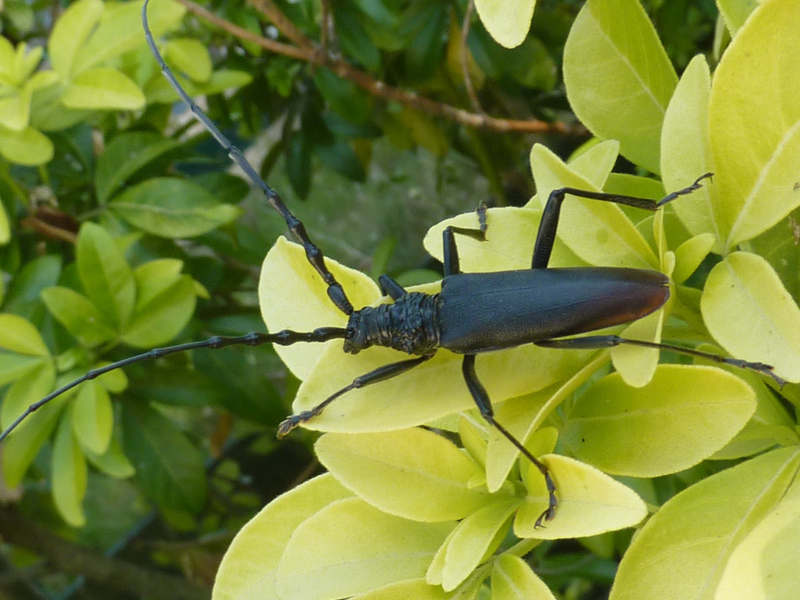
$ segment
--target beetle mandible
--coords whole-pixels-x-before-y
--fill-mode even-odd
[[[382,291],[394,302],[355,310],[344,289],[324,263],[323,254],[309,237],[302,222],[290,212],[278,194],[263,181],[252,165],[193,101],[181,87],[156,46],[147,21],[148,0],[144,1],[142,17],[146,40],[163,73],[193,114],[283,217],[291,233],[303,247],[309,263],[324,280],[330,300],[348,318],[347,327],[323,327],[307,332],[288,330],[265,334],[253,333],[237,337],[214,337],[206,340],[157,349],[91,371],[27,408],[0,436],[0,442],[30,414],[67,390],[112,370],[138,362],[198,348],[220,348],[233,345],[319,343],[342,338],[344,352],[354,354],[372,346],[386,346],[403,352],[413,357],[387,364],[361,375],[310,409],[287,417],[278,428],[279,438],[320,414],[330,404],[349,391],[396,377],[430,360],[440,347],[463,356],[462,371],[466,386],[482,416],[542,473],[548,492],[548,505],[535,524],[552,519],[557,505],[556,487],[548,468],[496,419],[488,393],[475,372],[476,355],[532,343],[547,348],[598,349],[625,344],[668,350],[759,372],[773,378],[780,385],[786,383],[768,365],[715,355],[680,346],[629,339],[613,335],[569,337],[635,321],[661,308],[669,297],[669,279],[659,271],[614,267],[549,268],[562,203],[567,195],[654,211],[679,197],[697,190],[710,173],[704,174],[687,187],[668,194],[658,202],[630,196],[568,188],[555,189],[549,196],[543,211],[533,251],[530,269],[488,273],[461,273],[455,235],[463,235],[483,240],[486,229],[485,211],[478,209],[480,227],[472,229],[449,226],[443,232],[443,279],[440,293],[409,292],[386,274],[378,278]]]

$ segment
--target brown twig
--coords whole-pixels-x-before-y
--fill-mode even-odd
[[[482,114],[478,114],[430,99],[409,91],[391,86],[352,66],[343,60],[324,55],[316,44],[303,47],[283,43],[260,36],[217,16],[191,0],[176,0],[192,13],[238,38],[258,45],[266,50],[330,69],[341,78],[351,81],[372,95],[408,106],[437,117],[444,118],[469,127],[501,132],[554,133],[565,135],[585,135],[585,129],[578,125],[570,125],[559,122],[550,123],[538,120],[517,120],[497,118]]]
[[[286,37],[299,47],[306,48],[311,48],[313,44],[311,40],[300,30],[296,27],[286,15],[270,0],[250,0],[250,3]]]

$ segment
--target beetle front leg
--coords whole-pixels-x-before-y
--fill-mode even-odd
[[[324,409],[335,400],[350,390],[357,389],[395,377],[425,362],[434,356],[433,353],[412,359],[384,365],[356,378],[348,385],[339,390],[312,408],[290,416],[280,423],[277,434],[277,438],[283,438],[295,428],[321,414]]]
[[[483,418],[496,429],[524,455],[540,472],[544,478],[549,496],[548,507],[536,520],[535,527],[542,527],[543,520],[551,520],[554,516],[558,501],[556,497],[556,487],[548,468],[543,462],[538,459],[515,437],[506,429],[495,420],[492,405],[485,388],[478,378],[475,369],[476,354],[469,354],[464,356],[462,371],[469,390]]]

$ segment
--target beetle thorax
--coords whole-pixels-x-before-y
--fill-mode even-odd
[[[348,320],[347,337],[344,343],[344,351],[354,354],[371,346],[380,346],[393,348],[412,355],[423,355],[431,353],[439,344],[439,328],[437,320],[437,308],[438,296],[415,292],[406,294],[398,299],[394,303],[364,308],[353,313]]]

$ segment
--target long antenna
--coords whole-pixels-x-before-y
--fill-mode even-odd
[[[354,310],[341,285],[325,265],[323,253],[310,239],[303,224],[286,206],[276,191],[266,184],[255,169],[243,155],[193,101],[179,83],[171,70],[165,62],[156,45],[148,24],[147,11],[149,0],[145,0],[142,9],[142,22],[146,40],[161,69],[162,73],[189,108],[195,117],[226,151],[231,160],[244,171],[253,184],[259,187],[268,201],[283,217],[289,229],[305,250],[308,260],[328,286],[327,293],[334,304],[348,317]]]

